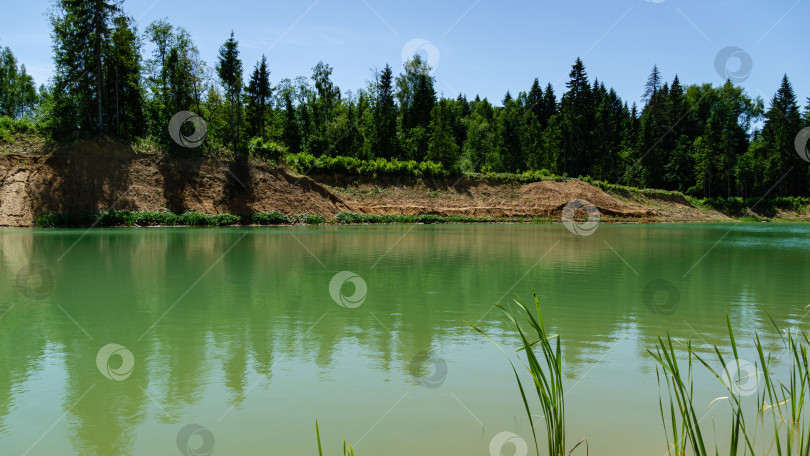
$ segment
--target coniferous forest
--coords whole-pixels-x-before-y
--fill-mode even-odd
[[[430,66],[417,54],[399,70],[389,65],[370,71],[370,83],[358,90],[342,90],[331,81],[332,66],[321,61],[314,65],[311,75],[272,81],[272,56],[264,56],[257,62],[241,61],[237,33],[224,37],[215,62],[203,61],[191,35],[180,26],[159,19],[139,31],[118,1],[58,0],[50,13],[55,74],[47,84],[35,89],[33,80],[8,47],[0,49],[0,141],[14,129],[31,131],[54,140],[99,133],[129,141],[154,143],[166,150],[177,147],[166,132],[170,119],[179,111],[191,111],[203,117],[208,132],[203,146],[187,153],[233,153],[236,157],[259,156],[311,160],[324,156],[371,160],[428,162],[448,173],[535,173],[588,178],[616,184],[680,191],[698,197],[810,196],[810,172],[793,144],[799,131],[810,124],[810,97],[796,95],[786,74],[770,101],[752,96],[729,80],[722,85],[681,81],[677,75],[662,75],[654,63],[644,88],[642,105],[628,104],[607,83],[588,73],[584,62],[576,57],[563,93],[555,93],[551,84],[535,79],[514,95],[507,91],[501,101],[460,94],[449,98],[437,93]]]

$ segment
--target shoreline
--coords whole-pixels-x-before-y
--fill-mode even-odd
[[[561,220],[564,209],[576,201],[581,202],[578,216],[587,216],[583,206],[590,205],[598,210],[602,222],[627,224],[779,221],[798,222],[810,221],[810,198],[775,197],[769,200],[723,199],[700,199],[670,191],[617,186],[591,180],[548,176],[533,181],[505,178],[501,180],[472,175],[432,177],[391,174],[363,174],[360,170],[327,173],[322,170],[304,170],[255,158],[243,162],[220,157],[185,154],[144,153],[133,146],[99,138],[65,145],[40,145],[27,153],[14,153],[7,147],[0,147],[0,226],[14,227],[47,226],[73,227],[154,225],[171,226],[279,225],[337,223],[342,224],[417,223],[548,223]],[[40,224],[45,216],[54,220]],[[112,220],[96,223],[99,217]]]
[[[249,216],[239,217],[229,214],[217,214],[211,215],[192,213],[195,223],[186,223],[180,222],[186,214],[177,214],[163,211],[141,212],[118,211],[114,213],[102,213],[77,215],[65,214],[47,214],[37,219],[34,226],[28,228],[60,228],[77,229],[110,228],[206,228],[229,227],[282,227],[305,226],[361,226],[384,225],[513,225],[534,225],[563,224],[567,222],[559,218],[533,217],[535,218],[515,218],[448,217],[430,214],[420,214],[409,216],[377,215],[347,212],[342,212],[332,219],[310,214],[288,215],[277,213],[256,213]],[[681,220],[602,218],[597,223],[612,225],[656,225],[677,224],[681,225],[747,223],[808,223],[807,219],[792,219],[784,218],[752,220],[731,218],[724,220]],[[573,223],[584,223],[587,219],[578,217]],[[75,223],[79,220],[95,220],[95,223]],[[168,217],[178,223],[160,223],[161,219],[165,222]],[[263,219],[268,221],[264,223],[256,221]],[[22,228],[6,226],[0,228]]]

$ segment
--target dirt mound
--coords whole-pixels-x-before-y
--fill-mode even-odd
[[[78,214],[101,210],[165,210],[180,212],[193,210],[209,214],[228,213],[239,215],[276,210],[291,214],[310,212],[331,216],[350,207],[321,185],[305,177],[296,177],[285,170],[263,163],[236,161],[225,162],[193,152],[178,156],[158,154],[138,154],[129,146],[105,140],[83,142],[54,150],[48,154],[7,154],[0,157],[0,226],[31,226],[35,217],[48,211]]]
[[[573,200],[587,201],[598,209],[601,214],[616,217],[648,217],[654,215],[653,211],[643,208],[629,205],[610,195],[598,188],[585,182],[577,180],[572,180],[566,182],[546,181],[527,184],[522,187],[520,191],[521,198],[525,199],[526,203],[546,212],[550,216],[556,216],[560,215],[564,206]]]
[[[585,200],[596,206],[603,216],[635,219],[655,216],[656,212],[633,202],[627,203],[587,183],[575,180],[564,182],[545,181],[527,184],[456,181],[444,182],[419,182],[396,186],[377,187],[372,183],[365,183],[344,188],[333,188],[351,206],[364,213],[380,215],[389,214],[403,215],[432,214],[446,216],[501,217],[559,217],[565,205],[577,199]]]

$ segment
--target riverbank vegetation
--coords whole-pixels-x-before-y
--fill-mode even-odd
[[[808,454],[810,450],[810,418],[807,401],[810,396],[810,362],[808,358],[810,339],[806,333],[797,329],[780,330],[773,321],[774,330],[782,342],[782,355],[776,357],[765,348],[758,334],[754,335],[755,358],[751,361],[742,358],[730,319],[726,316],[730,347],[695,347],[691,341],[676,341],[668,334],[658,337],[657,342],[648,352],[656,362],[656,374],[660,390],[660,415],[664,428],[665,442],[669,455],[705,455],[725,453],[721,446],[728,445],[728,454]],[[560,336],[549,333],[544,325],[538,297],[534,294],[535,309],[531,310],[520,301],[514,301],[517,309],[501,307],[520,339],[516,353],[526,360],[521,362],[530,373],[534,389],[524,385],[510,355],[505,351],[512,365],[537,448],[537,439],[534,416],[542,416],[546,426],[547,454],[558,456],[570,454],[566,451],[562,356]],[[726,395],[713,400],[708,406],[718,403],[728,404],[729,428],[725,431],[716,427],[715,421],[703,423],[705,404],[697,404],[694,392],[694,365],[700,363],[719,383]],[[537,395],[543,414],[532,414],[533,393]],[[786,364],[786,368],[776,368],[781,359]],[[584,442],[587,447],[587,439],[581,439],[571,451]],[[472,326],[488,338],[485,332]]]
[[[489,175],[578,176],[614,184],[681,192],[699,198],[810,196],[808,168],[793,146],[798,132],[810,123],[810,98],[803,110],[786,74],[768,104],[728,80],[724,84],[684,83],[675,74],[665,78],[654,65],[646,84],[642,105],[629,104],[604,82],[588,75],[583,60],[574,60],[564,92],[557,94],[551,84],[535,79],[525,88],[496,101],[460,94],[449,97],[437,92],[430,66],[417,55],[405,63],[399,75],[389,64],[372,72],[369,84],[354,91],[341,90],[331,80],[332,66],[318,61],[309,77],[272,81],[272,56],[264,56],[251,68],[241,60],[236,32],[225,38],[216,62],[204,62],[192,36],[181,26],[162,18],[139,30],[118,1],[72,2],[59,0],[50,12],[56,72],[50,82],[36,90],[30,76],[8,47],[0,52],[0,141],[9,142],[22,135],[34,135],[62,142],[104,133],[131,142],[152,144],[164,151],[179,149],[166,130],[171,118],[180,111],[193,111],[203,118],[208,133],[203,144],[191,153],[223,153],[287,162],[295,169],[330,172],[440,176],[463,173]],[[186,124],[182,133],[191,134],[191,124]]]
[[[270,225],[311,225],[334,224],[352,225],[361,224],[415,224],[476,223],[551,223],[552,219],[537,217],[524,217],[498,218],[494,217],[446,216],[428,214],[400,215],[380,215],[357,213],[344,211],[339,213],[333,218],[327,218],[319,214],[304,214],[286,215],[278,211],[262,212],[240,217],[232,214],[208,215],[194,211],[175,213],[168,211],[125,211],[113,210],[84,214],[45,213],[35,219],[35,226],[43,228],[66,227],[117,227],[178,226],[209,227],[243,225],[265,226]]]

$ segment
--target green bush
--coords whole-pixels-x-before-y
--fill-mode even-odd
[[[284,225],[294,223],[291,219],[282,213],[277,211],[272,211],[268,212],[253,213],[249,218],[250,223],[258,225]]]
[[[296,219],[305,224],[312,225],[316,225],[325,223],[326,219],[322,215],[318,214],[300,214],[296,216]]]
[[[301,173],[358,175],[369,176],[409,176],[414,178],[433,177],[445,177],[451,174],[440,164],[428,161],[420,162],[378,158],[371,160],[361,160],[356,158],[343,156],[331,157],[327,156],[315,157],[314,155],[302,152],[297,154],[284,154],[284,160],[287,165],[294,170]]]
[[[0,142],[13,142],[17,136],[32,136],[38,133],[38,129],[35,123],[30,119],[26,118],[16,119],[6,116],[2,116],[0,119]]]
[[[126,226],[225,226],[237,224],[241,221],[238,216],[227,214],[208,215],[195,211],[191,211],[180,214],[164,211],[153,212],[143,211],[120,211],[112,210],[81,215],[75,214],[46,213],[36,218],[34,222],[36,227],[73,227],[82,226],[103,227]]]
[[[250,141],[248,148],[251,157],[263,159],[277,163],[287,152],[286,147],[273,141],[264,142],[259,138],[255,138]]]
[[[778,197],[768,200],[764,200],[757,198],[744,198],[739,197],[723,198],[705,198],[696,200],[698,205],[714,209],[727,214],[736,215],[744,214],[748,209],[758,213],[762,213],[775,212],[776,209],[792,211],[798,214],[802,214],[807,211],[810,201],[810,197],[792,197]]]

